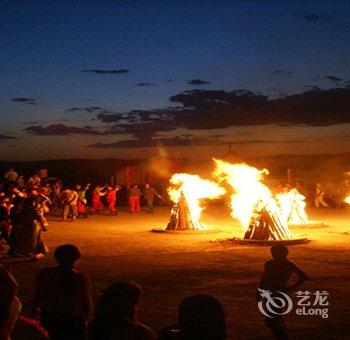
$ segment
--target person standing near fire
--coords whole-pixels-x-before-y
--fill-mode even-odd
[[[288,256],[288,248],[283,245],[275,245],[270,248],[272,258],[265,263],[263,275],[262,276],[256,294],[257,299],[262,301],[263,304],[268,304],[270,299],[279,299],[283,300],[283,294],[287,294],[300,286],[309,279],[308,275],[301,269],[287,258]],[[270,317],[266,316],[265,323],[272,332],[276,339],[288,339],[288,333],[282,316],[286,308],[277,306],[273,306],[273,311],[274,315]],[[294,283],[290,283],[294,274],[297,278]],[[270,304],[269,308],[272,308]]]
[[[72,221],[75,221],[77,216],[77,211],[78,195],[77,191],[67,188],[61,193],[61,201],[63,205],[63,220],[61,221],[65,222],[70,213],[72,217]]]
[[[86,192],[89,188],[90,187],[90,183],[89,183],[84,187],[83,188],[81,184],[76,184],[76,187],[75,187],[78,194],[77,212],[79,217],[87,218],[88,217],[87,214],[86,206],[87,202],[86,196]]]
[[[12,168],[10,168],[5,174],[4,176],[7,181],[11,184],[17,184],[19,176],[17,172]]]
[[[316,208],[319,208],[320,206],[325,207],[329,207],[329,205],[325,202],[324,198],[325,194],[324,190],[320,182],[316,183],[315,192],[315,199],[314,204]]]
[[[27,183],[29,187],[35,188],[40,187],[41,183],[41,177],[39,175],[35,174],[28,179],[28,183]]]
[[[111,215],[116,214],[117,212],[116,206],[117,198],[117,192],[122,188],[118,185],[115,186],[109,185],[108,184],[106,196],[106,200],[108,205],[108,209]]]
[[[104,206],[101,200],[101,197],[106,195],[106,191],[104,191],[104,188],[98,185],[97,185],[94,190],[92,194],[92,207],[91,212],[94,214],[100,211],[104,208]]]
[[[130,209],[132,213],[136,213],[140,211],[140,203],[141,191],[138,186],[136,184],[132,186],[129,191],[129,201]]]
[[[147,208],[147,212],[149,213],[153,213],[154,209],[154,201],[155,197],[162,199],[162,197],[156,190],[149,182],[146,182],[144,190],[144,199],[146,200]]]

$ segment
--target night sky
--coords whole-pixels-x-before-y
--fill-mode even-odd
[[[350,128],[350,2],[307,1],[303,2],[175,2],[87,2],[2,1],[0,8],[0,160],[31,160],[55,158],[143,158],[159,155],[197,158],[223,155],[230,141],[238,154],[245,156],[349,152]]]

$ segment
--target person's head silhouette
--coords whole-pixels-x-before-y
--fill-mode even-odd
[[[190,296],[184,299],[180,304],[178,317],[179,321],[179,326],[181,334],[184,339],[199,340],[218,340],[225,339],[225,316],[220,302],[211,296],[199,294],[198,295]]]
[[[286,246],[282,245],[275,245],[271,247],[271,254],[273,258],[277,260],[286,259],[288,255],[288,249]]]
[[[136,312],[136,308],[138,304],[141,297],[142,292],[141,288],[137,284],[130,282],[118,282],[112,284],[106,288],[97,303],[97,314],[99,317],[106,318],[119,319],[132,321],[135,317]]]
[[[79,250],[75,245],[70,244],[66,244],[58,247],[56,249],[54,253],[54,256],[58,264],[62,266],[73,266],[77,260],[81,257],[81,254]]]

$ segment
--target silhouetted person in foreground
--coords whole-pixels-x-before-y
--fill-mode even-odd
[[[259,289],[270,291],[273,298],[282,295],[278,292],[287,293],[302,285],[308,278],[307,274],[287,258],[288,254],[288,250],[286,246],[280,245],[271,246],[272,259],[267,261],[265,264],[264,272],[260,281]],[[277,313],[283,313],[284,309],[274,308],[277,314],[273,317],[266,317],[265,322],[277,339],[288,339],[287,331],[282,316]],[[293,274],[298,277],[297,281],[291,284],[290,284]],[[257,297],[261,299],[261,294],[257,291]]]
[[[156,334],[148,327],[136,321],[136,310],[141,297],[141,288],[136,284],[128,282],[119,282],[112,284],[105,290],[97,302],[95,318],[90,323],[88,327],[88,340],[151,340],[156,339]]]
[[[20,314],[11,335],[11,340],[49,340],[49,338],[46,329],[40,326],[37,320],[21,315]]]
[[[221,303],[212,296],[199,294],[198,295],[190,296],[184,299],[179,306],[178,317],[178,325],[171,326],[160,331],[158,339],[161,340],[224,340],[226,337],[225,317]]]
[[[12,330],[15,324],[22,307],[20,300],[17,298],[18,286],[17,282],[13,275],[8,271],[6,267],[0,264],[0,340],[6,340],[10,339]]]
[[[38,275],[35,282],[36,287],[34,299],[34,306],[40,314],[42,326],[48,330],[49,335],[51,340],[85,340],[86,336],[86,321],[89,317],[92,309],[91,288],[91,284],[89,279],[86,275],[75,270],[74,265],[81,256],[80,252],[76,246],[67,244],[59,246],[53,254],[59,266],[54,267],[44,268]]]

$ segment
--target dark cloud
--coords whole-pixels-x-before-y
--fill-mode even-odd
[[[0,140],[17,140],[17,138],[13,136],[6,134],[0,134]]]
[[[187,79],[187,84],[190,85],[203,85],[210,84],[210,82],[208,81],[203,80],[199,79],[189,79],[188,81]]]
[[[182,147],[199,146],[222,145],[227,145],[232,144],[239,145],[262,144],[280,144],[301,143],[305,143],[305,141],[297,140],[278,141],[274,140],[250,140],[223,142],[219,140],[215,140],[201,137],[193,138],[185,138],[178,136],[172,137],[154,138],[143,140],[145,139],[137,139],[123,140],[113,143],[96,143],[88,145],[86,147],[103,149],[112,148],[139,148],[160,147],[158,146],[167,147]]]
[[[97,116],[97,119],[106,123],[120,122],[119,123],[110,127],[109,134],[118,133],[124,133],[131,134],[138,138],[150,139],[155,133],[175,130],[184,118],[183,114],[188,110],[181,107],[179,108],[158,109],[152,110],[135,110],[121,114],[113,114],[109,115],[105,114]]]
[[[105,123],[119,122],[122,118],[123,118],[121,114],[107,114],[102,112],[98,114],[96,118],[101,121]]]
[[[71,119],[66,117],[62,117],[57,120],[59,122],[68,122],[73,120]]]
[[[88,107],[84,108],[85,111],[90,113],[98,111],[105,111],[105,109],[101,107],[95,106],[90,106],[92,107]]]
[[[309,81],[314,82],[318,82],[322,80],[324,80],[322,79],[324,78],[319,75],[313,75],[309,80]]]
[[[125,74],[130,72],[130,70],[126,69],[113,69],[109,70],[101,69],[86,69],[81,71],[83,73],[90,73],[106,75],[107,74],[112,74],[114,75],[119,74]]]
[[[122,140],[115,143],[97,143],[89,145],[86,147],[97,148],[135,148],[156,147],[160,146],[169,147],[179,147],[198,146],[213,145],[220,144],[216,141],[210,140],[206,138],[184,138],[177,136],[173,137],[156,138],[148,139],[138,139]]]
[[[289,125],[324,126],[345,123],[350,123],[350,88],[341,88],[322,90],[314,86],[309,90],[303,93],[269,100],[267,96],[242,89],[233,91],[215,90],[199,90],[187,91],[173,96],[168,100],[178,106],[163,109],[145,110],[136,110],[119,114],[111,114],[105,113],[97,115],[97,119],[105,123],[110,123],[108,134],[119,133],[125,133],[130,134],[139,139],[152,139],[156,133],[184,128],[190,130],[224,129],[231,126],[245,126],[274,124]]]
[[[93,135],[102,135],[104,134],[100,132],[91,127],[77,127],[67,126],[63,124],[52,124],[44,128],[42,125],[30,126],[22,130],[24,131],[31,134],[44,136],[55,135],[68,135],[72,134]]]
[[[82,108],[74,107],[67,109],[64,111],[69,112],[77,112],[82,111]]]
[[[41,122],[35,121],[24,121],[26,122],[21,122],[21,124],[26,125],[37,125]]]
[[[156,83],[141,82],[136,84],[135,85],[135,86],[142,87],[149,87],[156,86]]]
[[[84,111],[89,113],[93,113],[99,111],[105,111],[105,112],[109,111],[101,107],[97,106],[91,106],[89,107],[84,107],[86,108],[80,107],[74,107],[64,110],[67,112],[80,112]]]
[[[158,132],[163,132],[172,131],[176,129],[177,127],[168,122],[160,121],[158,122],[133,123],[119,124],[116,130],[115,126],[111,132],[124,133],[131,134],[137,138],[145,140],[149,140]]]
[[[310,91],[322,91],[322,89],[316,85],[305,85],[304,88],[309,90]]]
[[[12,98],[12,101],[20,103],[23,103],[29,105],[36,105],[36,100],[34,98],[22,97],[18,97],[16,98]]]
[[[309,12],[302,10],[300,10],[296,12],[296,15],[301,17],[308,21],[311,21],[326,20],[338,14],[320,14]]]
[[[173,82],[173,79],[169,78],[164,81],[166,82]]]
[[[275,70],[271,73],[275,74],[288,75],[290,75],[294,73],[291,71],[284,70],[278,69],[276,70]]]
[[[186,127],[194,129],[211,128],[223,128],[229,126],[260,125],[273,124],[303,124],[315,126],[320,126],[344,123],[350,123],[350,89],[346,88],[312,91],[308,91],[303,93],[282,98],[268,100],[266,96],[261,95],[245,90],[238,90],[229,92],[223,91],[208,91],[202,90],[188,91],[170,98],[171,102],[180,103],[186,108],[190,108],[193,110],[190,116],[186,121]]]
[[[324,77],[327,79],[335,82],[341,81],[344,80],[336,76],[333,76],[329,75]]]

